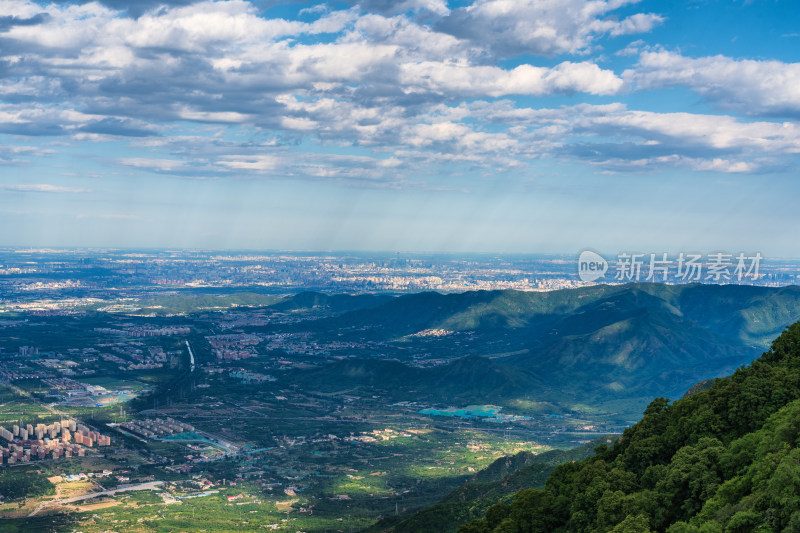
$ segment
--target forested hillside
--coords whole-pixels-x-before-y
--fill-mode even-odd
[[[585,532],[640,533],[648,532],[689,533],[723,532],[800,532],[800,343],[800,322],[789,327],[773,343],[771,348],[752,365],[716,382],[709,388],[672,403],[659,397],[647,407],[643,419],[625,432],[613,447],[599,446],[595,455],[580,462],[563,464],[555,469],[542,490],[526,489],[517,493],[510,505],[498,503],[489,508],[483,517],[459,528],[460,533]]]

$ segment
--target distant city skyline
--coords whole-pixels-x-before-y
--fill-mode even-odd
[[[53,3],[12,0],[0,8],[0,247],[86,247],[557,254],[574,255],[587,248],[613,255],[621,251],[762,253],[765,257],[800,257],[799,163],[800,145],[800,45],[796,5],[790,1],[656,0],[435,0],[308,2],[149,0],[130,6],[116,0]]]

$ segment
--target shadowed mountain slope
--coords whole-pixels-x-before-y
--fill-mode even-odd
[[[330,388],[326,380],[340,389],[376,386],[406,400],[410,391],[422,398],[447,398],[484,403],[525,398],[553,403],[567,409],[580,404],[602,412],[614,411],[617,400],[632,400],[619,416],[628,419],[640,412],[647,399],[657,395],[680,397],[695,382],[721,376],[754,359],[783,327],[800,319],[800,287],[775,288],[728,285],[698,285],[631,284],[610,286],[602,285],[550,292],[482,291],[448,294],[427,292],[396,297],[343,296],[338,298],[309,293],[295,297],[294,304],[336,305],[338,309],[372,305],[313,322],[311,329],[317,337],[388,342],[400,347],[423,343],[425,351],[455,360],[448,365],[424,370],[403,368],[401,363],[344,362],[298,374],[297,379]],[[417,334],[430,330],[468,335],[455,344],[448,335],[419,341]]]

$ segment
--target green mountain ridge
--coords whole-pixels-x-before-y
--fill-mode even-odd
[[[355,326],[384,325],[379,335],[389,338],[402,336],[433,328],[455,331],[519,329],[536,334],[550,331],[557,324],[576,334],[595,323],[596,319],[586,320],[584,314],[604,315],[625,309],[656,308],[698,324],[706,329],[737,339],[741,344],[765,347],[787,325],[795,321],[800,304],[800,286],[778,288],[734,285],[710,285],[702,284],[668,285],[652,283],[635,283],[622,285],[602,285],[545,292],[525,292],[513,290],[479,291],[445,294],[426,292],[396,297],[373,307],[351,311],[320,324],[324,330],[344,325]],[[611,315],[600,320],[610,323]]]

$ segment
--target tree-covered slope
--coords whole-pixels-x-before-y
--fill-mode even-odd
[[[463,401],[468,403],[474,401],[507,399],[523,395],[532,390],[543,390],[543,385],[535,376],[517,371],[512,367],[499,361],[475,356],[467,356],[438,367],[428,368],[411,367],[397,361],[376,359],[347,359],[323,366],[295,371],[291,376],[291,380],[309,389],[326,393],[363,390],[387,398],[444,401]]]
[[[288,312],[318,308],[322,308],[335,313],[341,313],[376,307],[393,300],[394,296],[386,294],[336,294],[332,295],[311,291],[305,291],[289,297],[271,305],[271,308],[279,311]]]
[[[613,447],[599,446],[594,457],[556,467],[542,490],[528,488],[517,493],[510,504],[498,503],[489,508],[483,517],[459,528],[460,533],[513,532],[596,532],[635,533],[652,531],[674,533],[729,532],[800,532],[800,322],[789,327],[774,341],[769,351],[747,368],[741,368],[732,375],[714,382],[712,386],[671,403],[664,398],[653,400],[640,422],[625,431]]]

